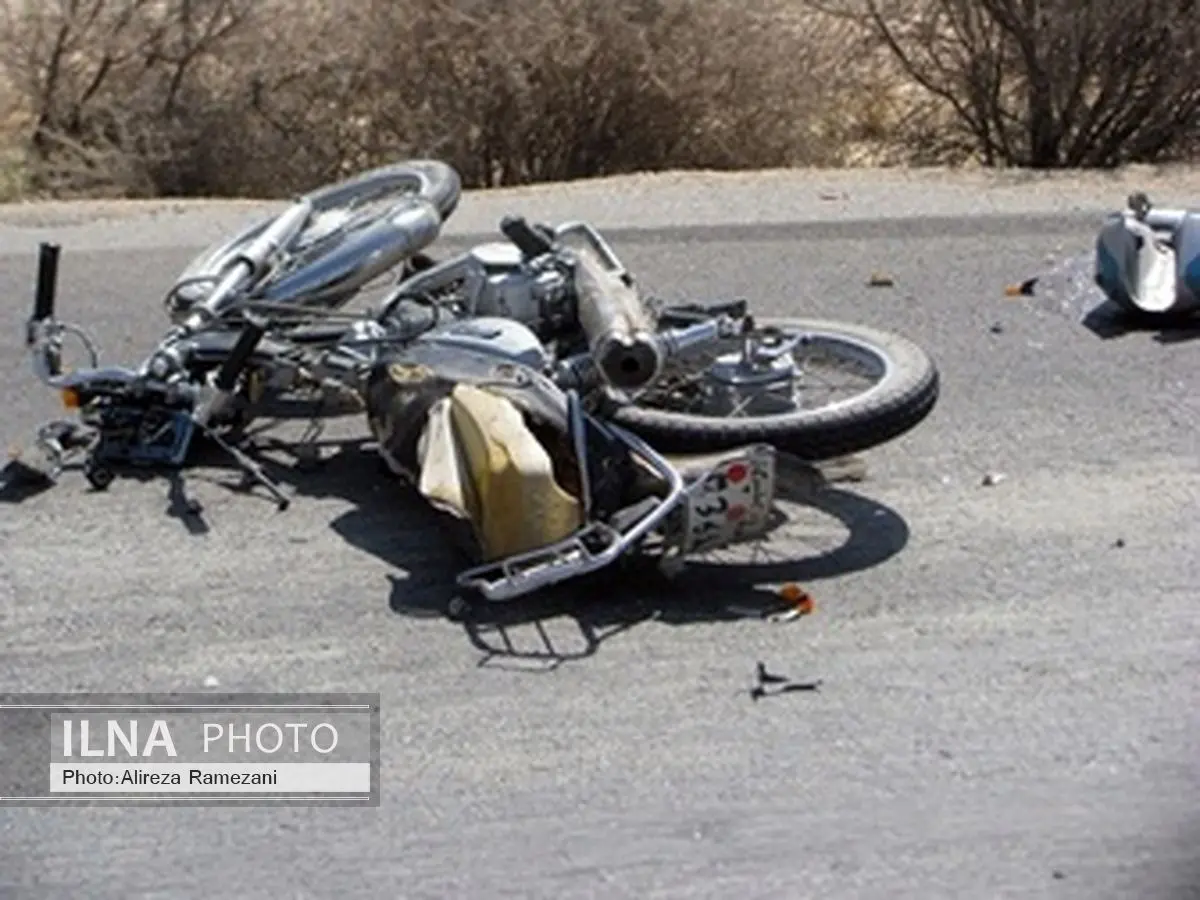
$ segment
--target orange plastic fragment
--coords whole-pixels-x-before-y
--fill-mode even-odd
[[[1018,284],[1010,284],[1005,287],[1005,295],[1011,297],[1034,296],[1037,283],[1039,279],[1034,277]]]

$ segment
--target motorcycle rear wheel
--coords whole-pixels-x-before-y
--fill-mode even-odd
[[[804,381],[813,369],[805,364],[805,351],[822,351],[854,359],[872,372],[876,383],[842,401],[811,407],[798,396],[795,408],[777,413],[736,416],[695,411],[695,405],[683,409],[678,402],[663,402],[663,392],[656,389],[629,405],[620,406],[611,413],[612,420],[639,435],[664,453],[702,453],[722,451],[761,442],[806,460],[820,461],[861,452],[894,440],[920,424],[935,407],[939,392],[939,373],[932,358],[908,338],[864,326],[822,320],[758,318],[757,325],[807,337],[794,354]],[[716,356],[710,349],[701,357],[682,360],[693,364],[690,376],[703,375]],[[717,347],[718,354],[737,350],[736,341]],[[804,387],[797,390],[793,381],[794,396],[803,393]]]

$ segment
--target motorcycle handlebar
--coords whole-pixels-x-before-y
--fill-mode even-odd
[[[131,391],[172,392],[181,388],[173,377],[184,364],[179,351],[180,341],[199,330],[223,313],[232,301],[238,298],[268,271],[275,254],[292,242],[312,217],[312,202],[302,197],[272,222],[263,232],[235,257],[213,291],[184,323],[167,334],[139,370],[117,367],[93,368],[62,374],[53,363],[56,358],[59,333],[72,327],[54,324],[53,317],[60,248],[57,244],[40,244],[34,308],[25,342],[32,347],[40,340],[45,344],[39,352],[46,372],[41,377],[57,387],[109,393]],[[265,333],[261,325],[253,323],[247,325],[216,379],[218,392],[228,392]],[[47,322],[54,330],[44,335],[42,330]]]
[[[34,321],[42,321],[53,316],[58,273],[58,268],[61,249],[60,245],[49,243],[42,243],[39,247],[39,253],[34,310],[32,317]]]
[[[535,228],[524,218],[519,216],[509,215],[503,218],[500,225],[500,230],[522,253],[527,259],[534,259],[552,251],[554,246],[550,239]]]

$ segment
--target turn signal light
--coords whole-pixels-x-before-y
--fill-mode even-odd
[[[78,391],[74,388],[64,388],[61,392],[62,401],[65,408],[70,409],[78,409],[81,405],[80,397]]]

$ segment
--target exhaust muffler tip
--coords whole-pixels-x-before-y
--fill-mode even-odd
[[[627,392],[640,390],[651,384],[660,376],[664,363],[663,349],[653,335],[640,333],[629,336],[611,335],[601,340],[594,352],[595,364],[603,378],[611,387]]]

